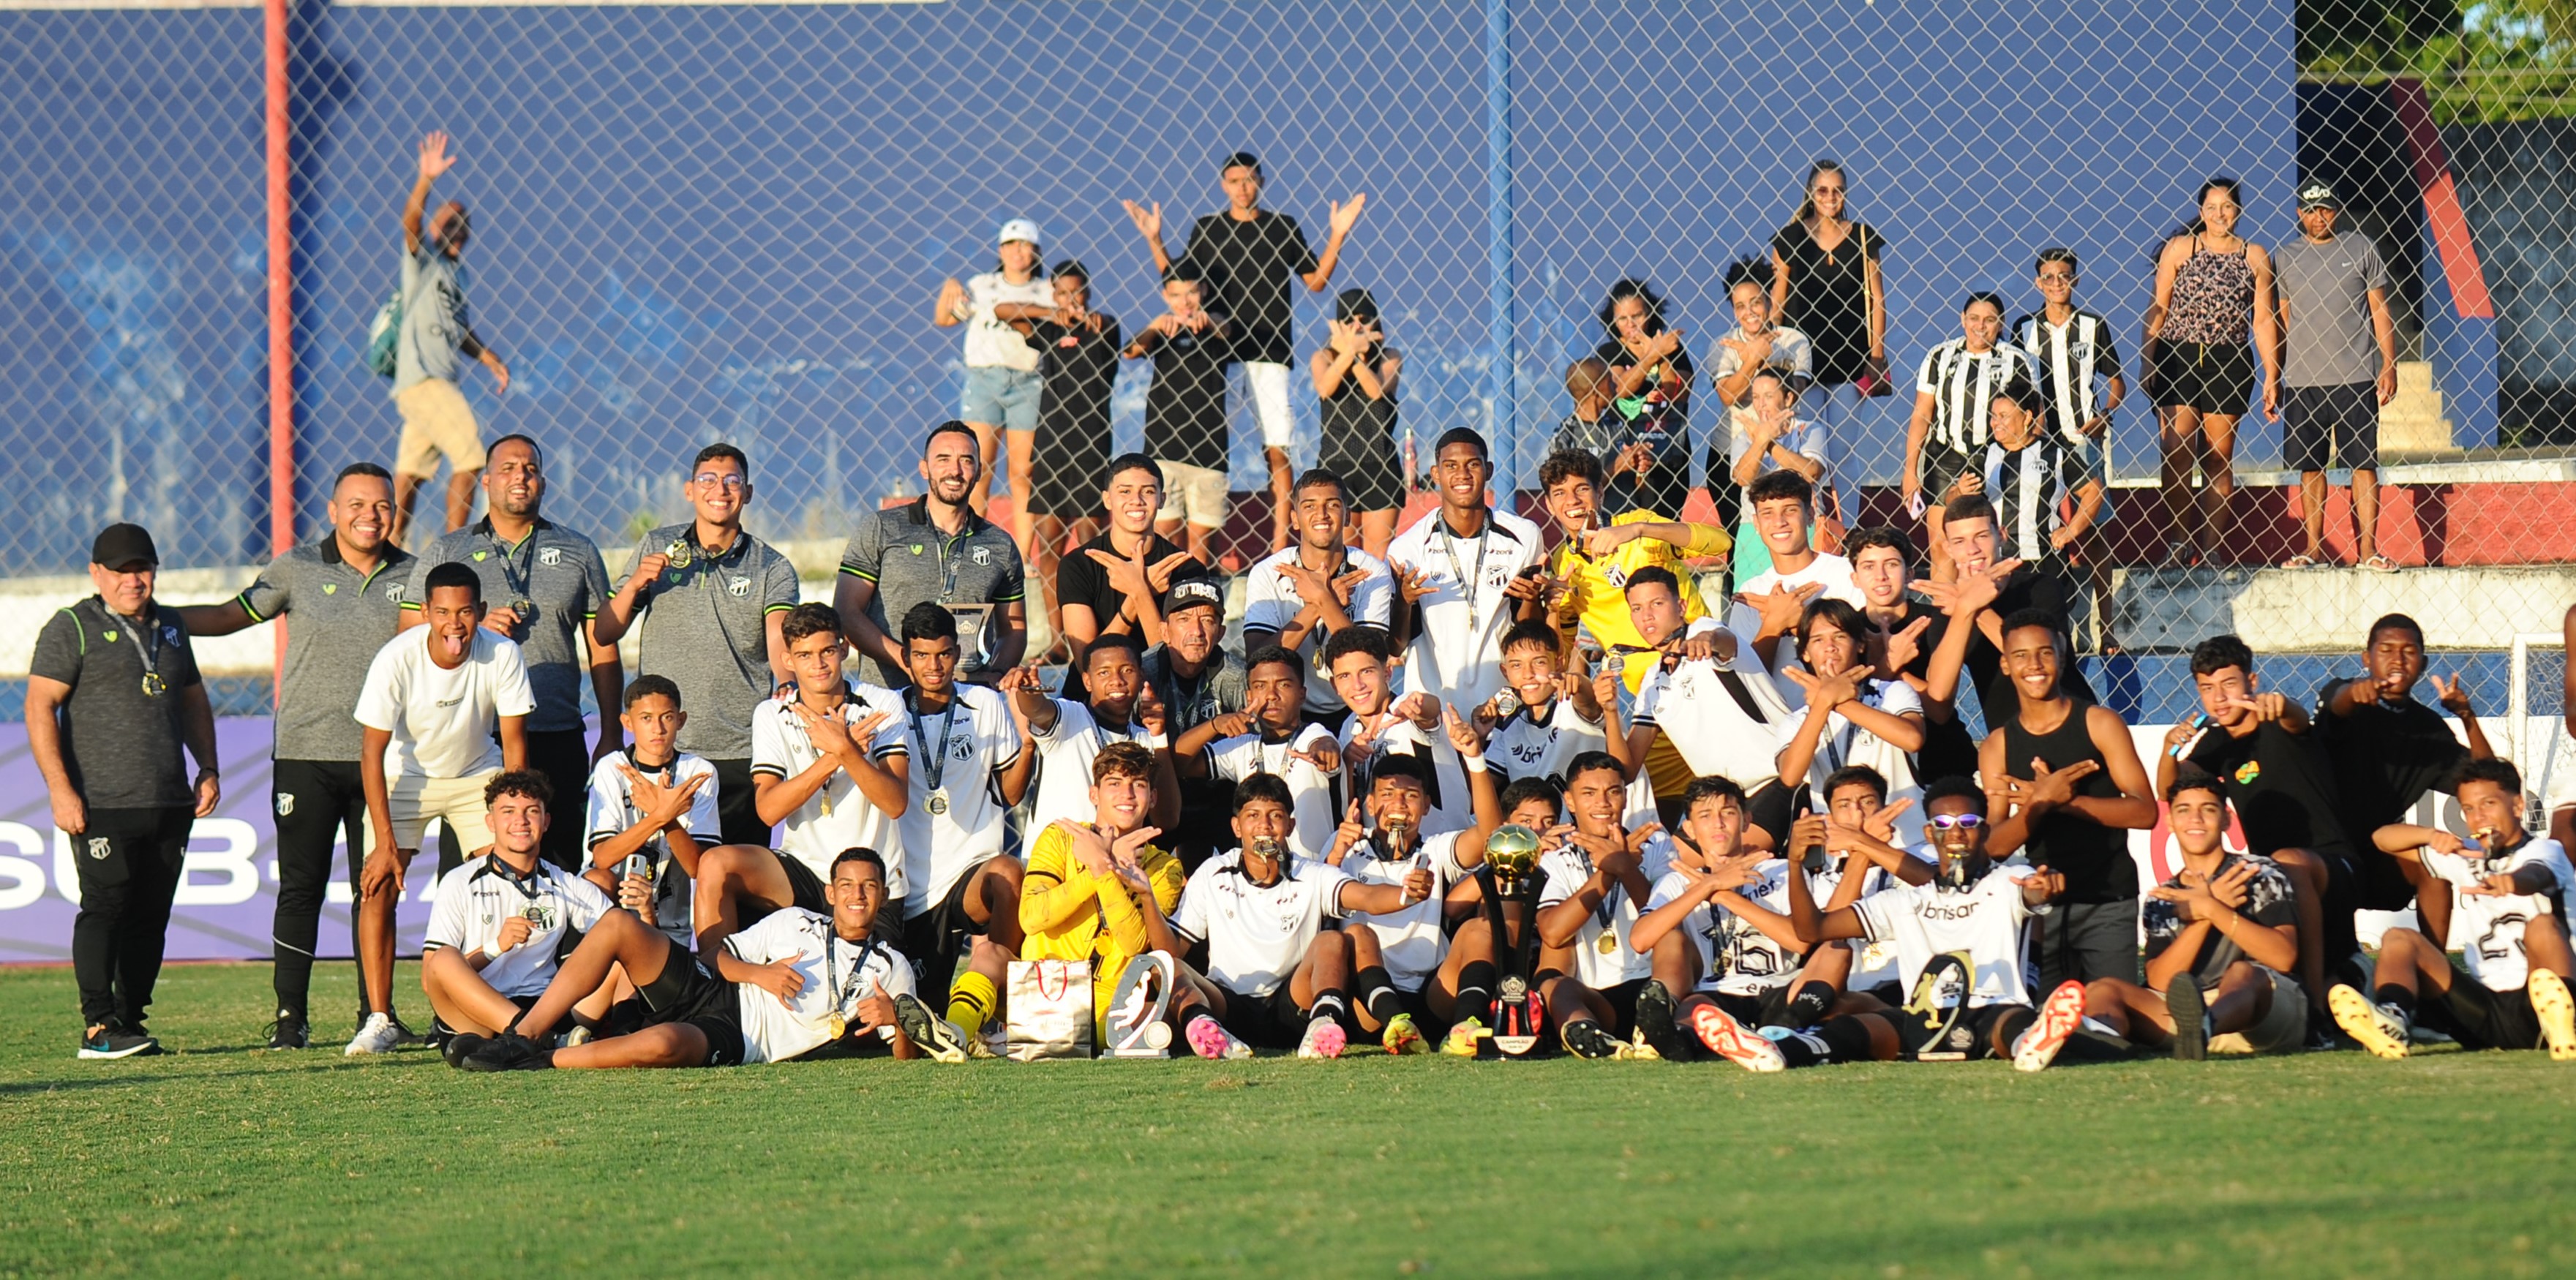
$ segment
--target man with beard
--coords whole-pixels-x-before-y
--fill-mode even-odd
[[[931,428],[918,469],[926,487],[920,500],[862,516],[844,548],[834,603],[854,651],[874,661],[883,686],[900,689],[908,682],[902,645],[895,635],[896,623],[923,602],[937,603],[955,615],[961,642],[959,679],[989,685],[1021,662],[1027,643],[1023,566],[1013,536],[975,512],[969,500],[983,464],[974,432],[964,422],[948,421]]]

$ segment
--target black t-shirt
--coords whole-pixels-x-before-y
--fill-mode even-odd
[[[2241,863],[2251,862],[2257,870],[2254,879],[2248,884],[2246,900],[2236,908],[2239,915],[2263,927],[2274,928],[2297,923],[2287,877],[2267,860],[2231,853],[2222,856],[2217,875]],[[2181,918],[2176,904],[2149,896],[2141,904],[2141,925],[2146,941],[2145,955],[2150,961],[2159,957],[2191,923]],[[2241,946],[2212,929],[2205,936],[2188,969],[2205,989],[2216,986],[2230,965],[2247,957]],[[2159,887],[2181,888],[2180,873]]]
[[[1150,352],[1154,373],[1147,393],[1143,451],[1157,460],[1216,470],[1227,469],[1230,450],[1226,416],[1227,366],[1236,359],[1232,323],[1223,315],[1213,314],[1209,329],[1158,336]]]
[[[2252,853],[2268,856],[2284,848],[2324,849],[2348,856],[2355,847],[2345,826],[2330,763],[2311,734],[2293,734],[2277,723],[2261,723],[2247,737],[2234,737],[2223,727],[2211,725],[2188,755],[2188,762],[2219,778],[2237,811]]]
[[[1320,263],[1293,216],[1259,209],[1250,221],[1238,221],[1225,212],[1202,216],[1193,226],[1184,259],[1200,270],[1209,310],[1238,317],[1242,326],[1240,346],[1231,358],[1252,362],[1287,363],[1292,352],[1291,278],[1315,271]]]
[[[2014,573],[1989,609],[2001,620],[2027,609],[2039,609],[2053,614],[2060,620],[2061,636],[2070,625],[2073,594],[2069,585],[2058,576],[2026,565]],[[1982,717],[1990,728],[2017,710],[2017,695],[2002,667],[2002,652],[1980,629],[1969,641],[1965,663],[1969,685],[1977,691]],[[2095,704],[2100,700],[2082,674],[2073,652],[2061,652],[2060,687],[2078,703]]]
[[[1087,327],[1068,328],[1050,319],[1033,321],[1026,339],[1040,351],[1041,387],[1038,424],[1052,438],[1089,444],[1096,438],[1101,449],[1106,450],[1112,417],[1111,399],[1123,344],[1121,327],[1114,317],[1102,316],[1103,324],[1096,334]]]
[[[2347,715],[2334,715],[2325,708],[2346,680],[2330,680],[2319,694],[2312,732],[2330,763],[2346,831],[2354,838],[2354,848],[2368,847],[2370,835],[2379,827],[2402,820],[2415,800],[2429,790],[2444,789],[2469,754],[2438,710],[2410,698],[2396,703],[2373,701]]]
[[[1056,577],[1056,600],[1059,607],[1081,605],[1090,608],[1095,626],[1100,633],[1113,629],[1113,624],[1126,606],[1126,597],[1111,582],[1107,568],[1087,554],[1095,549],[1115,557],[1119,554],[1106,531],[1060,559]],[[1186,550],[1158,534],[1150,534],[1148,567]],[[1061,696],[1079,702],[1086,697],[1079,663],[1068,667]],[[1216,572],[1193,558],[1174,568],[1172,580],[1214,577]],[[1142,638],[1133,625],[1123,629]]]

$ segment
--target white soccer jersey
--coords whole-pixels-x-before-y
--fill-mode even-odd
[[[2458,947],[2468,975],[2492,991],[2511,992],[2526,986],[2529,966],[2524,943],[2524,927],[2533,917],[2564,913],[2564,897],[2575,880],[2566,853],[2556,840],[2533,837],[2513,849],[2493,857],[2467,856],[2424,849],[2422,855],[2426,868],[2454,888],[2449,940]],[[2471,895],[2455,891],[2480,885],[2486,876],[2513,873],[2533,864],[2549,867],[2554,881],[2544,892],[2501,896]]]
[[[909,805],[899,824],[908,875],[903,915],[910,920],[943,901],[957,882],[979,864],[1003,852],[1007,806],[998,795],[999,775],[1017,762],[1020,746],[1017,724],[1002,694],[984,685],[957,684],[945,711],[914,716],[907,708],[902,729],[911,745],[913,763],[909,771]]]
[[[1471,538],[1454,537],[1446,527],[1441,510],[1433,510],[1390,543],[1388,562],[1423,573],[1429,591],[1417,601],[1422,621],[1403,668],[1403,687],[1466,707],[1482,703],[1502,687],[1500,639],[1511,626],[1517,603],[1504,595],[1516,574],[1545,560],[1539,532],[1530,522],[1500,510],[1490,511],[1483,533]]]
[[[697,756],[681,752],[660,771],[636,765],[631,748],[601,760],[594,768],[588,791],[586,850],[619,835],[645,819],[647,813],[635,803],[626,770],[631,769],[663,788],[685,785],[691,778],[704,778],[681,825],[703,850],[723,843],[717,801],[719,783],[713,764]],[[666,835],[657,831],[638,851],[651,859],[655,886],[654,911],[658,928],[686,947],[693,948],[691,877],[673,860]]]
[[[1850,721],[1839,712],[1831,712],[1805,778],[1783,780],[1792,785],[1801,781],[1809,783],[1814,811],[1825,812],[1830,798],[1824,792],[1825,781],[1835,772],[1847,766],[1866,766],[1878,771],[1887,782],[1886,801],[1891,804],[1901,798],[1915,801],[1896,817],[1894,844],[1904,848],[1923,841],[1923,815],[1912,755]],[[1905,680],[1869,680],[1861,687],[1862,704],[1894,716],[1921,715],[1921,698]],[[1803,709],[1778,723],[1778,744],[1783,751],[1797,735],[1806,715]]]
[[[1288,843],[1297,857],[1320,860],[1331,846],[1340,817],[1335,804],[1333,778],[1302,757],[1290,756],[1290,751],[1313,751],[1317,745],[1335,742],[1334,735],[1319,725],[1307,724],[1283,741],[1266,741],[1260,730],[1220,740],[1205,749],[1212,776],[1234,782],[1261,772],[1281,776],[1289,788],[1294,825]]]
[[[1426,834],[1463,830],[1474,825],[1472,794],[1462,759],[1444,731],[1426,732],[1418,725],[1391,712],[1379,718],[1385,723],[1366,749],[1354,750],[1351,744],[1361,728],[1358,716],[1347,717],[1337,738],[1343,749],[1344,798],[1365,798],[1372,785],[1377,762],[1389,755],[1409,755],[1429,764],[1428,795],[1431,805],[1422,830]]]
[[[1231,992],[1264,999],[1292,978],[1327,920],[1343,919],[1342,890],[1351,877],[1323,862],[1291,858],[1278,882],[1266,887],[1254,884],[1243,868],[1239,848],[1211,859],[1190,876],[1171,924],[1177,933],[1208,945],[1207,977]]]
[[[843,850],[856,847],[873,849],[885,860],[888,897],[899,900],[907,890],[906,868],[899,854],[898,821],[867,800],[845,770],[836,770],[827,782],[779,824],[778,849],[801,862],[827,884],[832,863]],[[788,702],[770,699],[756,706],[752,719],[752,775],[796,777],[822,757]],[[853,724],[881,711],[889,716],[864,747],[870,759],[879,763],[908,752],[901,700],[897,694],[872,684],[856,683],[839,709],[844,724]]]
[[[900,952],[874,939],[854,944],[838,937],[828,916],[793,907],[776,911],[727,938],[726,945],[736,958],[756,965],[789,960],[804,982],[795,999],[783,1002],[769,990],[752,983],[734,983],[744,1044],[743,1065],[794,1059],[833,1040],[829,1020],[836,1013],[853,1023],[859,1002],[880,994],[889,997],[917,993],[913,967]],[[891,1043],[896,1031],[890,1026],[877,1029],[879,1037]]]
[[[491,952],[507,919],[526,916],[533,930],[525,940],[494,956],[479,973],[483,981],[501,996],[516,998],[540,995],[556,972],[569,930],[575,933],[589,930],[614,903],[590,882],[542,861],[524,877],[495,854],[471,860],[440,879],[423,942],[424,950],[453,949],[467,956]]]
[[[1573,944],[1576,980],[1597,991],[1651,976],[1651,957],[1634,952],[1629,945],[1630,932],[1642,909],[1621,883],[1614,882],[1599,905],[1582,926]],[[1543,881],[1539,905],[1542,910],[1572,899],[1595,874],[1590,856],[1570,844],[1542,854],[1539,866]],[[1641,870],[1650,887],[1668,872],[1671,857],[1669,840],[1659,837],[1649,841],[1643,851]]]
[[[1759,597],[1780,589],[1793,589],[1813,585],[1823,589],[1809,600],[1838,599],[1857,608],[1865,607],[1866,599],[1854,583],[1849,559],[1830,553],[1818,553],[1806,567],[1793,573],[1783,573],[1775,567],[1746,581],[1737,588],[1738,595]],[[1773,673],[1773,682],[1784,704],[1794,709],[1803,706],[1803,690],[1780,673],[1793,666],[1802,669],[1793,632],[1777,638],[1773,650],[1756,655]],[[1724,625],[1735,634],[1740,644],[1749,650],[1761,627],[1760,611],[1740,600],[1729,600]]]
[[[1036,753],[1031,814],[1023,830],[1040,833],[1059,818],[1088,823],[1095,816],[1089,795],[1092,767],[1102,747],[1112,742],[1134,740],[1142,736],[1142,729],[1132,724],[1121,729],[1104,728],[1085,704],[1057,698],[1055,725],[1046,729],[1031,726]]]
[[[1524,707],[1495,727],[1486,749],[1489,766],[1500,769],[1507,781],[1530,777],[1548,777],[1562,783],[1565,770],[1575,756],[1586,751],[1607,751],[1607,735],[1599,720],[1584,720],[1567,700],[1560,699],[1541,707]]]
[[[1655,726],[1673,743],[1695,775],[1724,775],[1750,793],[1777,776],[1777,728],[1794,714],[1782,702],[1763,667],[1747,646],[1740,646],[1734,661],[1721,665],[1715,658],[1685,661],[1668,670],[1658,667],[1649,673],[1632,706],[1631,726]]]
[[[1417,992],[1445,960],[1449,938],[1443,927],[1444,898],[1451,887],[1471,874],[1458,860],[1458,844],[1464,833],[1452,831],[1423,838],[1412,856],[1393,862],[1381,856],[1374,836],[1346,853],[1340,870],[1362,883],[1401,886],[1417,865],[1432,872],[1432,890],[1428,899],[1391,914],[1356,916],[1378,940],[1390,978],[1398,989]]]
[[[1803,963],[1803,953],[1780,945],[1748,920],[1718,903],[1707,902],[1694,909],[1683,925],[1699,950],[1703,976],[1699,988],[1752,997],[1790,980]],[[1786,916],[1788,911],[1787,890],[1788,862],[1777,858],[1764,861],[1756,867],[1757,879],[1734,890],[1747,901]],[[1658,881],[1647,907],[1649,911],[1672,901],[1688,888],[1688,879],[1679,872],[1669,872]]]
[[[1306,604],[1295,581],[1280,566],[1295,563],[1300,551],[1293,545],[1260,560],[1247,572],[1245,602],[1241,625],[1246,630],[1284,631]],[[1387,563],[1357,548],[1347,548],[1345,568],[1332,577],[1355,571],[1368,575],[1353,586],[1346,614],[1354,624],[1388,627],[1395,594]],[[1327,714],[1345,708],[1322,662],[1322,652],[1330,637],[1328,627],[1320,623],[1309,630],[1296,650],[1306,663],[1306,707]]]
[[[1891,943],[1897,952],[1901,988],[1910,995],[1925,966],[1934,956],[1951,951],[1967,951],[1975,972],[1969,1007],[2031,1003],[2024,967],[2025,924],[2033,913],[2022,897],[2023,868],[1996,866],[1967,890],[1952,891],[1934,883],[1918,886],[1898,884],[1854,903],[1866,943]]]

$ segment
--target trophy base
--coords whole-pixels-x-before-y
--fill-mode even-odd
[[[1507,1058],[1520,1058],[1532,1055],[1542,1038],[1538,1036],[1498,1036],[1491,1037],[1491,1042],[1500,1055]]]

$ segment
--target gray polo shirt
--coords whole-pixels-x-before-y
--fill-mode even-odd
[[[58,611],[40,630],[29,672],[71,686],[61,719],[61,750],[72,786],[91,809],[159,808],[193,803],[192,777],[185,764],[180,691],[201,682],[192,647],[176,612],[148,605],[144,625],[113,612],[95,595]],[[157,696],[143,691],[147,669],[157,673],[166,686]]]
[[[2303,235],[2288,239],[2272,250],[2275,278],[2288,315],[2282,385],[2293,387],[2323,387],[2375,382],[2381,364],[2367,299],[2370,290],[2389,288],[2388,272],[2372,238],[2358,232],[2343,232],[2324,244],[2312,243]]]
[[[405,258],[401,270],[402,314],[396,342],[396,371],[392,389],[397,392],[414,384],[432,379],[456,382],[459,346],[470,329],[460,266],[424,240],[421,250]]]
[[[969,511],[964,531],[951,537],[928,519],[925,498],[863,516],[845,547],[840,572],[874,584],[877,589],[868,607],[868,618],[901,645],[900,619],[915,605],[928,600],[953,605],[993,604],[980,647],[970,642],[963,647],[991,656],[1004,634],[1001,606],[1025,599],[1024,567],[1016,544],[1008,532]],[[987,661],[960,666],[959,679],[983,682],[998,678],[1003,670]],[[883,683],[895,689],[909,685],[908,677],[879,663]]]
[[[588,667],[587,624],[611,595],[603,559],[590,539],[540,518],[528,537],[513,548],[494,537],[489,517],[440,538],[419,556],[401,607],[414,612],[424,607],[427,573],[439,564],[456,561],[474,569],[481,579],[486,607],[500,608],[522,599],[534,604],[533,618],[524,618],[513,638],[520,646],[537,707],[525,725],[531,733],[582,729],[581,689]]]
[[[767,615],[793,609],[801,597],[797,573],[785,555],[746,532],[738,533],[723,557],[713,557],[695,542],[694,521],[651,529],[637,545],[634,562],[685,540],[691,560],[687,567],[668,567],[639,597],[637,673],[668,677],[679,689],[687,720],[678,738],[679,750],[713,760],[749,760],[753,711],[775,688],[766,639]]]
[[[255,622],[291,615],[275,719],[274,759],[354,763],[360,759],[362,728],[353,718],[361,688],[375,656],[400,628],[402,607],[415,570],[414,556],[386,545],[373,572],[362,573],[342,558],[336,536],[326,535],[318,544],[295,547],[272,562],[236,599]]]

